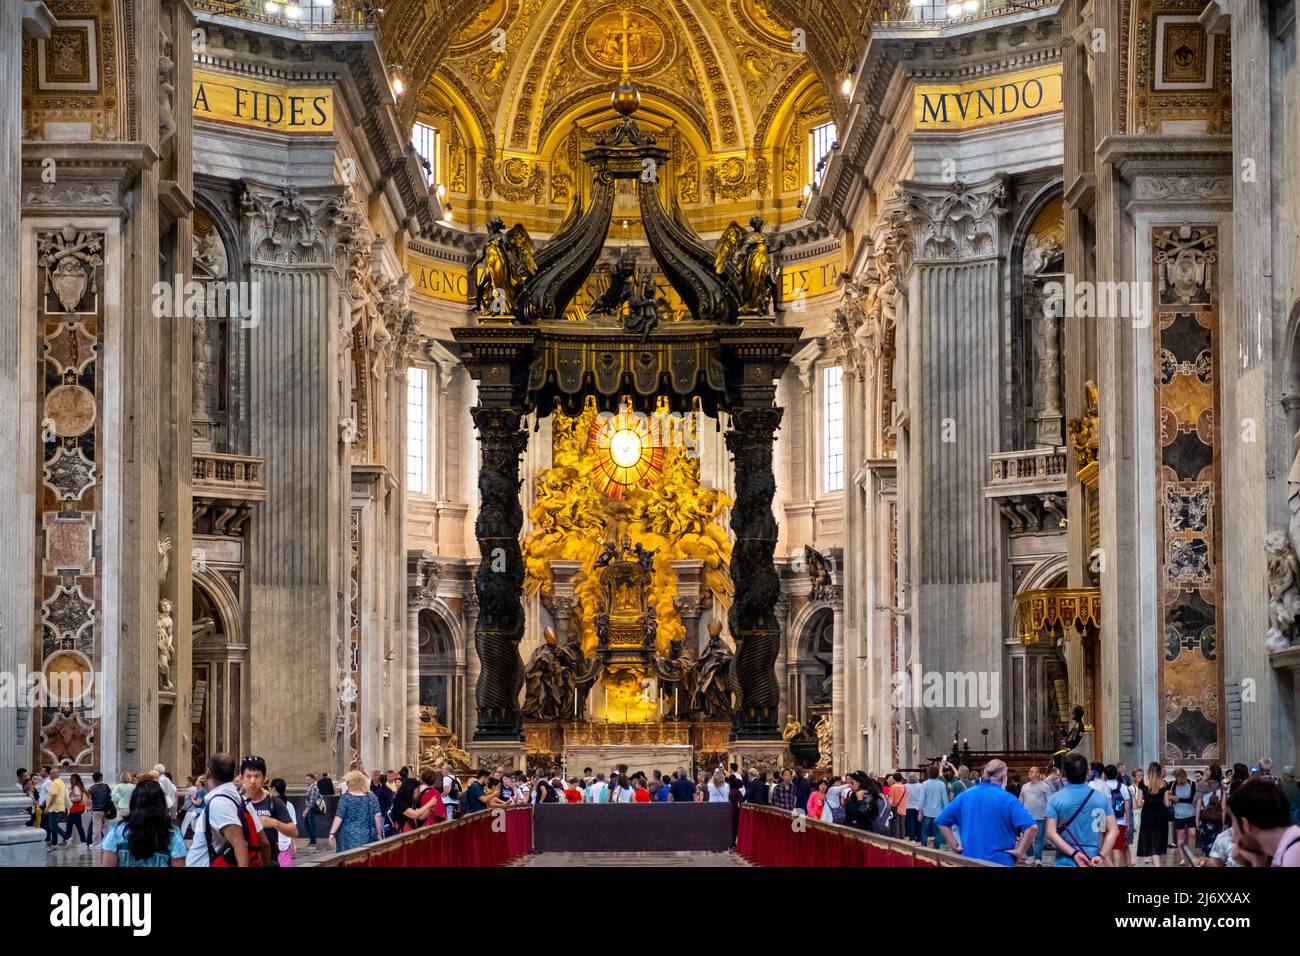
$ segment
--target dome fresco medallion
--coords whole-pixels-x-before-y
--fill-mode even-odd
[[[597,72],[622,71],[625,45],[627,65],[630,72],[647,74],[673,61],[675,47],[671,31],[658,16],[639,6],[625,10],[599,8],[582,23],[576,32],[574,43],[575,52],[584,65]]]

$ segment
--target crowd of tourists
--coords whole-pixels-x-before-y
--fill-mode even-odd
[[[111,785],[95,772],[88,786],[79,774],[48,766],[33,774],[19,770],[19,784],[31,799],[31,824],[44,830],[49,853],[74,845],[94,853],[102,866],[292,866],[298,838],[315,847],[321,840],[321,823],[329,821],[323,840],[338,853],[466,814],[536,804],[726,803],[730,806],[734,842],[743,805],[761,805],[1002,865],[1111,866],[1178,864],[1188,866],[1300,866],[1300,789],[1291,766],[1275,777],[1271,761],[1168,773],[1156,762],[1130,773],[1124,764],[1090,764],[1081,754],[1069,754],[1057,768],[1030,768],[1024,781],[997,758],[975,772],[940,760],[919,772],[819,774],[798,766],[774,773],[723,765],[713,770],[631,771],[623,763],[605,772],[516,771],[502,766],[460,774],[451,766],[367,772],[356,762],[343,779],[340,794],[328,773],[306,774],[301,820],[282,777],[271,777],[263,757],[212,755],[205,774],[179,789],[164,765],[136,775],[124,773]]]
[[[296,814],[283,779],[269,777],[264,759],[254,756],[245,757],[237,769],[232,757],[217,753],[202,778],[188,777],[182,791],[163,764],[138,774],[123,773],[112,786],[96,771],[88,788],[78,773],[64,774],[60,767],[43,767],[36,773],[18,770],[18,784],[31,799],[30,824],[45,831],[47,852],[74,849],[95,854],[89,861],[102,866],[154,867],[236,865],[241,858],[246,865],[251,851],[261,854],[263,865],[291,866],[298,829]]]
[[[1158,762],[1130,773],[1124,764],[1091,763],[1081,754],[1070,754],[1055,768],[1030,767],[1024,782],[1000,759],[989,760],[976,775],[967,767],[939,760],[921,772],[820,774],[798,766],[775,773],[719,767],[713,771],[631,772],[623,764],[604,774],[585,767],[582,776],[481,771],[473,776],[466,811],[530,803],[618,803],[711,802],[731,805],[734,841],[743,804],[767,805],[829,823],[899,838],[996,864],[1068,867],[1166,865],[1171,855],[1178,866],[1300,866],[1300,787],[1291,766],[1275,777],[1271,758],[1262,758],[1254,768],[1238,763],[1224,771],[1218,764],[1190,773],[1180,767],[1167,774]]]
[[[1091,763],[1081,754],[1069,754],[1058,768],[1029,768],[1026,781],[1010,774],[1003,760],[990,760],[976,778],[967,767],[939,761],[920,773],[890,775],[887,798],[894,808],[891,824],[893,835],[997,864],[1046,865],[1077,866],[1169,865],[1171,854],[1179,866],[1300,866],[1300,789],[1291,766],[1275,777],[1271,760],[1265,756],[1253,768],[1239,763],[1225,770],[1216,764],[1190,774],[1181,766],[1168,773],[1158,762],[1130,773],[1124,764]]]

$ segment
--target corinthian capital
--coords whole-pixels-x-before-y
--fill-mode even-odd
[[[333,185],[301,188],[291,182],[279,187],[246,182],[239,200],[253,260],[284,265],[333,265],[337,256],[345,259],[345,268],[351,268],[352,260],[369,252],[369,241],[373,236],[365,216],[347,188]]]
[[[917,261],[985,258],[998,256],[1000,248],[1000,221],[1005,212],[1006,187],[1004,176],[1000,174],[979,184],[956,183],[935,185],[909,181],[900,184],[899,192],[886,209],[896,229],[904,231],[913,258]]]

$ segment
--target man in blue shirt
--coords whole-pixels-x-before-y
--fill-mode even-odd
[[[943,848],[943,834],[936,829],[936,820],[948,801],[946,783],[939,777],[939,767],[933,764],[927,768],[927,780],[920,786],[918,811],[920,818],[920,842],[922,846],[927,845],[930,833],[934,832],[936,849]]]
[[[669,787],[672,802],[693,802],[696,787],[694,783],[683,769],[679,769],[673,773],[673,780]]]
[[[988,861],[1008,867],[1023,859],[1036,834],[1037,824],[1018,799],[1006,791],[1007,765],[999,759],[993,759],[983,768],[983,778],[980,783],[961,792],[945,807],[936,820],[939,829],[954,851],[968,858]],[[960,830],[960,838],[952,832],[953,825]]]
[[[461,803],[462,812],[466,814],[483,810],[487,807],[484,801],[485,789],[485,784],[489,777],[488,772],[484,770],[480,770],[475,773],[473,780],[465,790]]]
[[[1064,760],[1064,773],[1067,784],[1048,800],[1045,814],[1048,840],[1057,851],[1055,866],[1101,866],[1108,857],[1118,837],[1118,830],[1110,798],[1088,785],[1089,763],[1082,754],[1071,753]]]

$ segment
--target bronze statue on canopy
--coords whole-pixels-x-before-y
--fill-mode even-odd
[[[488,238],[470,268],[475,291],[475,310],[481,315],[493,315],[512,319],[518,312],[524,285],[537,269],[534,245],[526,229],[517,223],[507,231],[501,218],[493,218],[488,224]]]
[[[779,305],[779,292],[774,265],[772,243],[762,230],[765,222],[761,216],[751,218],[748,232],[735,221],[729,224],[718,241],[716,249],[715,272],[724,277],[735,295],[741,315],[768,315],[769,307]]]

